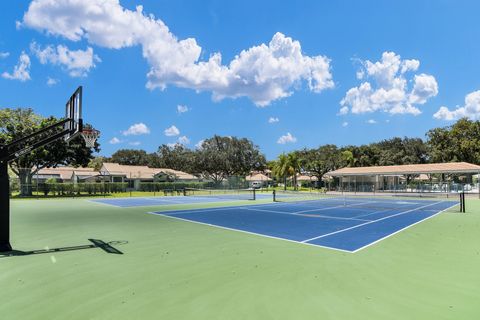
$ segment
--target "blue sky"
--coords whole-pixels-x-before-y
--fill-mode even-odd
[[[65,101],[78,85],[84,85],[84,119],[101,131],[101,155],[109,155],[121,148],[142,148],[152,153],[163,143],[182,143],[192,148],[200,141],[215,134],[246,137],[257,143],[270,160],[282,152],[329,143],[340,145],[369,143],[394,136],[423,137],[427,129],[451,124],[456,119],[465,116],[475,120],[480,118],[480,22],[477,15],[480,10],[480,3],[472,1],[197,1],[37,0],[37,1],[0,1],[0,107],[33,107],[39,114],[62,116]]]

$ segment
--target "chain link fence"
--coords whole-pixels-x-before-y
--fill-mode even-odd
[[[120,197],[153,196],[182,195],[185,188],[211,189],[244,189],[249,187],[249,183],[245,179],[245,177],[235,176],[228,177],[220,181],[201,179],[197,181],[153,181],[129,176],[121,179],[122,182],[112,182],[107,180],[115,180],[110,177],[93,177],[90,179],[82,179],[78,181],[71,181],[75,179],[63,179],[59,176],[33,175],[21,179],[11,172],[9,177],[10,185],[10,196],[13,198],[44,198],[67,197]]]

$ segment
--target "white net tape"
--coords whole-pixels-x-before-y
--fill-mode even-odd
[[[95,142],[99,136],[100,132],[97,130],[86,130],[84,129],[81,133],[82,136],[85,141],[86,147],[91,148],[92,148],[95,146]]]

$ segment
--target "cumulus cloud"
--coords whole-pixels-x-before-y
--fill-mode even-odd
[[[50,87],[55,85],[58,84],[59,80],[58,79],[50,78],[52,77],[47,77],[47,85]]]
[[[180,134],[180,130],[174,125],[172,125],[172,126],[164,130],[165,137],[166,136],[178,136]]]
[[[197,143],[196,145],[195,143],[195,148],[200,150],[201,149],[202,149],[203,144],[205,140],[203,138],[201,141],[200,139]]]
[[[273,124],[271,123],[276,123],[280,121],[278,117],[271,117],[268,119],[268,123]]]
[[[282,135],[277,141],[278,144],[280,144],[295,143],[297,140],[297,138],[293,136],[290,132],[286,132],[288,133],[286,135]]]
[[[418,106],[426,103],[428,99],[438,94],[438,85],[434,77],[423,73],[418,75],[414,75],[411,88],[409,88],[407,78],[407,73],[417,71],[420,65],[419,60],[402,60],[401,57],[393,52],[384,52],[380,61],[374,62],[368,61],[362,61],[362,68],[357,74],[357,79],[366,80],[359,85],[348,90],[345,96],[340,102],[341,108],[338,114],[343,115],[350,112],[355,114],[368,113],[379,111],[387,112],[391,114],[410,114],[417,115],[421,113]]]
[[[442,120],[456,120],[461,118],[466,117],[472,120],[480,120],[480,90],[467,94],[465,98],[465,102],[463,106],[457,106],[453,111],[443,105],[433,116],[434,118]]]
[[[150,133],[150,129],[143,123],[132,124],[126,131],[123,131],[123,135],[125,136],[136,135],[141,135],[148,134]]]
[[[8,58],[7,57],[11,54],[8,52],[0,52],[0,59]]]
[[[371,124],[377,124],[377,121],[373,119],[370,119],[366,121],[366,123]]]
[[[189,110],[189,108],[185,105],[177,105],[177,112],[181,114],[182,113],[188,112]]]
[[[14,66],[14,69],[12,73],[4,72],[2,73],[2,77],[6,79],[14,80],[18,80],[22,82],[24,82],[31,79],[30,74],[30,68],[31,64],[30,57],[24,52],[22,52],[19,58],[17,65]]]
[[[34,53],[39,60],[41,64],[45,64],[49,63],[55,65],[59,65],[66,69],[71,77],[79,77],[86,76],[91,69],[95,67],[95,62],[99,62],[101,61],[99,57],[93,53],[93,49],[89,47],[85,50],[71,50],[65,46],[59,44],[56,48],[52,46],[48,46],[43,49],[33,41],[30,46],[31,51]]]
[[[138,146],[142,143],[138,141],[131,141],[133,142],[129,142],[129,145],[134,146]]]
[[[345,121],[345,122],[342,123],[342,127],[346,127],[350,124],[349,123]]]
[[[114,137],[108,142],[111,144],[117,144],[121,143],[121,140],[116,137]]]
[[[135,11],[126,9],[120,5],[119,0],[34,0],[30,4],[21,24],[25,26],[74,41],[86,39],[92,44],[107,48],[116,49],[135,46],[141,46],[144,57],[151,67],[147,75],[147,88],[163,90],[169,85],[193,89],[197,91],[208,91],[212,93],[212,98],[217,101],[227,98],[249,97],[257,106],[265,106],[276,100],[290,96],[302,81],[310,90],[317,93],[334,86],[330,69],[330,60],[324,56],[307,56],[302,52],[300,43],[281,33],[275,33],[269,43],[251,47],[242,51],[226,64],[222,63],[222,56],[219,52],[211,54],[207,60],[200,60],[202,49],[194,38],[179,40],[160,19],[144,14],[142,6],[137,6]]]
[[[183,145],[190,144],[190,139],[186,136],[182,136],[178,138],[178,143],[183,144]]]

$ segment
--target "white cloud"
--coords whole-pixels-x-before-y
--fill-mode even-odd
[[[434,118],[442,120],[456,120],[461,118],[466,117],[472,120],[480,120],[480,90],[466,94],[464,106],[457,106],[456,109],[452,110],[444,106],[440,107],[440,108],[433,116]]]
[[[433,76],[424,74],[419,75],[415,75],[414,80],[414,86],[411,93],[409,98],[411,103],[424,104],[429,98],[438,95],[438,85],[435,78]]]
[[[121,143],[121,140],[116,137],[114,137],[108,142],[111,144],[117,144]]]
[[[124,136],[135,135],[139,135],[148,134],[150,133],[150,129],[143,123],[138,123],[130,126],[128,130],[122,132]]]
[[[58,84],[59,80],[58,79],[50,78],[52,77],[47,77],[47,85],[50,86],[50,87],[55,85]]]
[[[173,148],[179,144],[180,143],[176,142],[174,143],[169,143],[165,144],[170,148]]]
[[[268,123],[273,124],[271,123],[276,123],[280,121],[278,117],[271,117],[268,119]]]
[[[59,45],[55,48],[52,46],[48,46],[43,49],[33,41],[29,47],[43,65],[49,63],[55,65],[59,65],[65,68],[71,77],[79,77],[86,76],[91,69],[95,67],[95,62],[99,62],[101,61],[99,57],[93,53],[93,49],[89,47],[85,50],[70,50],[65,46]]]
[[[190,144],[190,139],[186,136],[182,136],[178,138],[178,143],[185,145]]]
[[[297,138],[293,136],[291,136],[293,135],[289,132],[288,131],[286,135],[282,135],[277,141],[278,144],[295,143],[297,140]]]
[[[373,119],[370,119],[366,121],[366,123],[371,124],[377,124],[377,121]]]
[[[300,43],[280,33],[275,33],[268,44],[261,44],[242,51],[227,64],[223,64],[221,53],[211,53],[207,61],[199,59],[206,54],[193,38],[179,40],[160,19],[144,14],[142,6],[137,6],[135,11],[126,9],[120,5],[119,0],[92,0],[88,1],[70,0],[37,0],[31,2],[23,18],[22,25],[74,41],[85,39],[98,46],[114,49],[136,46],[141,46],[144,57],[150,65],[150,70],[147,75],[147,87],[151,89],[158,88],[162,90],[170,85],[202,91],[212,92],[212,98],[217,101],[226,98],[248,97],[258,106],[265,106],[276,100],[290,96],[302,81],[306,83],[310,91],[317,93],[334,86],[330,69],[330,60],[324,56],[307,56],[302,52]]]
[[[179,129],[174,125],[172,125],[172,126],[164,130],[165,137],[166,136],[178,136],[180,133]]]
[[[202,146],[205,140],[203,139],[199,141],[198,141],[196,145],[195,143],[195,148],[200,150],[201,148],[202,150]]]
[[[3,59],[9,57],[10,53],[8,52],[0,52],[0,59]]]
[[[349,89],[340,103],[341,107],[339,114],[343,115],[349,112],[356,114],[380,111],[387,112],[391,114],[410,114],[417,115],[421,113],[417,106],[425,103],[430,98],[438,95],[438,85],[434,77],[423,73],[418,75],[414,75],[413,82],[413,87],[409,90],[406,73],[417,71],[421,62],[417,60],[401,60],[401,57],[393,52],[383,52],[381,61],[374,62],[368,61],[362,61],[362,69],[357,74],[357,78],[368,81],[362,82],[359,86]]]
[[[14,66],[14,69],[12,73],[4,72],[2,73],[2,77],[6,79],[14,80],[18,80],[22,82],[24,82],[31,79],[30,76],[30,72],[29,74],[31,64],[30,57],[24,52],[22,52],[19,58],[17,65]]]
[[[189,108],[185,105],[177,105],[177,112],[181,114],[182,113],[188,112],[189,110]]]
[[[346,106],[345,106],[343,107],[339,110],[338,116],[339,115],[343,115],[348,114],[349,110],[350,109]]]
[[[342,127],[346,127],[350,124],[349,123],[345,121],[345,122],[342,123]]]
[[[138,146],[142,143],[138,141],[132,141],[134,142],[129,142],[129,145],[134,146]]]

